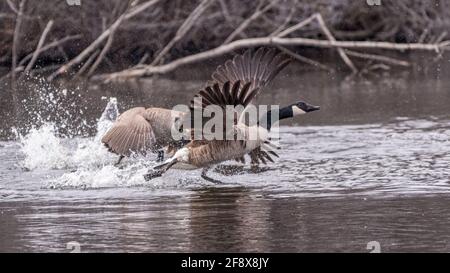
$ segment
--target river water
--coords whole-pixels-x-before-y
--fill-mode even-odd
[[[112,166],[118,157],[108,153],[98,140],[111,123],[99,117],[110,99],[115,96],[120,110],[136,105],[168,106],[187,101],[202,84],[197,75],[186,72],[179,78],[149,80],[132,84],[109,86],[83,85],[56,87],[38,83],[28,90],[22,102],[21,119],[28,121],[14,127],[14,118],[5,118],[1,127],[3,139],[0,146],[0,251],[49,252],[69,252],[68,243],[79,245],[82,252],[164,252],[212,251],[303,252],[369,252],[368,244],[379,245],[381,252],[436,251],[450,251],[450,78],[446,69],[441,68],[428,75],[408,73],[384,74],[367,79],[348,80],[319,71],[300,72],[293,68],[279,76],[272,87],[259,98],[260,103],[285,104],[302,99],[321,106],[322,110],[283,123],[280,129],[280,159],[261,173],[251,173],[248,168],[233,162],[226,163],[209,174],[224,184],[212,184],[199,177],[200,171],[171,170],[165,176],[146,182],[142,176],[155,164],[153,155],[125,160],[120,167]],[[237,171],[232,176],[225,171],[230,165]],[[4,109],[5,116],[12,116]]]

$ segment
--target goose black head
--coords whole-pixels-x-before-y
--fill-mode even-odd
[[[302,101],[300,101],[296,103],[291,105],[293,116],[299,115],[314,111],[320,110],[320,106],[315,106]]]

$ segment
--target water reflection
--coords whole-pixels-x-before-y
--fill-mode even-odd
[[[123,200],[82,203],[25,203],[23,210],[13,203],[8,211],[2,202],[1,251],[51,251],[64,252],[68,241],[80,242],[82,252],[105,251],[149,252],[210,251],[227,252],[231,251],[312,252],[367,252],[367,242],[376,241],[380,243],[382,252],[435,251],[449,251],[450,247],[447,243],[450,238],[448,233],[450,198],[445,196],[409,197],[397,199],[359,198],[291,198],[274,199],[241,188],[194,191],[189,197],[133,201]]]

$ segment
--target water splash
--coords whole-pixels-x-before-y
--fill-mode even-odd
[[[50,122],[45,122],[38,128],[32,128],[29,133],[24,136],[19,135],[21,148],[21,152],[25,155],[22,165],[25,168],[30,170],[37,169],[42,169],[46,170],[55,169],[77,168],[82,167],[86,168],[102,166],[112,162],[112,156],[102,144],[100,140],[103,135],[111,126],[118,115],[117,98],[111,98],[108,103],[97,124],[98,132],[94,137],[86,138],[73,137],[62,138],[57,135],[57,125]]]
[[[113,98],[110,98],[108,103],[105,108],[100,118],[97,123],[97,133],[95,138],[96,140],[100,140],[102,136],[103,136],[116,120],[118,118],[119,114],[117,100],[115,97],[111,97]]]
[[[55,123],[45,122],[38,128],[32,128],[29,133],[23,136],[19,134],[20,144],[20,150],[24,157],[21,163],[22,167],[27,170],[65,170],[68,171],[47,181],[44,187],[57,188],[93,188],[102,187],[121,186],[128,183],[132,184],[139,172],[136,171],[132,172],[129,168],[143,167],[144,158],[137,159],[135,164],[121,169],[113,166],[117,159],[117,155],[111,154],[101,142],[101,138],[110,127],[119,115],[116,98],[110,98],[102,114],[97,123],[97,134],[93,137],[82,137],[72,136],[63,138],[57,134],[58,127]],[[138,174],[142,177],[143,174]]]
[[[28,170],[33,170],[38,168],[43,169],[62,169],[67,167],[67,159],[68,149],[62,145],[61,140],[55,134],[54,126],[51,124],[45,124],[38,129],[33,128],[26,136],[19,135],[20,139],[21,152],[26,156],[21,163],[22,167]]]
[[[48,171],[48,173],[58,170],[53,176],[45,180],[41,187],[55,189],[61,189],[74,188],[78,189],[122,187],[144,186],[152,188],[188,188],[201,186],[206,182],[185,178],[180,180],[177,173],[169,174],[163,178],[155,179],[150,182],[145,181],[144,174],[156,164],[154,155],[145,156],[135,155],[130,159],[126,159],[118,166],[114,166],[118,159],[118,155],[109,152],[107,148],[101,143],[101,138],[113,124],[119,115],[117,98],[111,97],[96,124],[97,132],[93,137],[84,137],[75,135],[63,136],[57,132],[66,123],[58,124],[44,120],[41,126],[34,126],[25,136],[18,133],[21,153],[24,157],[20,164],[23,169],[31,171]]]

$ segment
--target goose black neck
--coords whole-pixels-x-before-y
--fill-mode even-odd
[[[272,125],[280,120],[293,117],[293,113],[292,106],[287,106],[280,109],[279,110],[279,115],[274,115],[272,118],[272,111],[270,110],[265,113],[261,118],[259,124],[259,126],[265,127],[269,132],[272,126]]]

